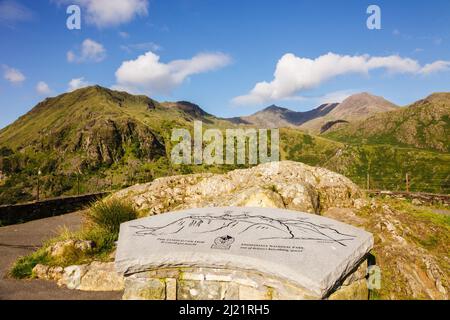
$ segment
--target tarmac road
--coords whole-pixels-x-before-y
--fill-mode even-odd
[[[23,224],[9,226],[0,228],[0,300],[121,300],[122,292],[85,292],[58,287],[55,282],[39,280],[16,280],[8,277],[8,271],[16,259],[21,256],[26,255],[39,247],[46,240],[55,236],[60,228],[65,226],[72,230],[76,230],[81,227],[82,219],[82,214],[79,212],[33,221]]]

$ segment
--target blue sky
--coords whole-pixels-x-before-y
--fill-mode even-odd
[[[9,124],[47,96],[54,96],[81,85],[94,84],[146,94],[160,101],[188,100],[197,103],[210,113],[226,117],[252,113],[273,103],[299,111],[308,110],[323,102],[342,99],[352,93],[366,91],[382,96],[400,105],[405,105],[437,91],[450,91],[450,2],[446,0],[421,1],[301,0],[108,0],[0,0],[0,115],[0,128]],[[71,3],[81,6],[82,30],[68,30],[66,9]],[[381,9],[382,30],[370,30],[366,27],[367,7],[376,3]]]

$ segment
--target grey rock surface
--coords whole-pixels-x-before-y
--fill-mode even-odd
[[[119,273],[127,275],[148,270],[169,267],[210,267],[232,269],[250,270],[281,278],[293,283],[318,297],[323,297],[342,279],[358,266],[373,246],[373,236],[368,232],[328,218],[300,212],[268,208],[248,208],[232,207],[216,208],[191,209],[154,216],[125,223],[121,227],[116,258],[116,267]]]

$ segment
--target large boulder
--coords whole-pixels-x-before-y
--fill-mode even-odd
[[[65,268],[62,276],[58,283],[61,286],[66,286],[70,289],[74,289],[84,291],[122,291],[124,287],[124,278],[115,271],[114,263],[104,263],[95,261],[87,265],[76,265]]]
[[[33,276],[38,279],[56,281],[59,286],[63,286],[73,290],[88,291],[122,291],[124,288],[124,277],[116,272],[113,262],[103,262],[95,261],[89,264],[79,265],[74,265],[64,268],[57,266],[54,267],[40,264],[36,265],[33,269]]]
[[[138,209],[149,215],[159,214],[169,211],[200,207],[235,206],[262,207],[271,207],[282,208],[318,214],[331,207],[353,207],[355,199],[362,197],[360,189],[346,177],[323,168],[313,167],[301,163],[288,161],[263,164],[249,169],[235,170],[225,174],[199,174],[161,178],[147,184],[137,185],[120,191],[112,196],[132,201]]]

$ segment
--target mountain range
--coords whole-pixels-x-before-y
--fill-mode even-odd
[[[315,134],[322,133],[334,128],[340,124],[353,122],[365,119],[376,114],[397,110],[397,106],[381,97],[375,96],[368,93],[361,93],[350,96],[341,103],[334,103],[324,104],[312,110],[304,112],[298,112],[273,105],[252,115],[244,117],[234,118],[231,120],[237,123],[242,123],[262,127],[278,128],[281,127],[292,127],[301,129]]]
[[[382,143],[406,146],[411,146],[416,148],[434,150],[447,153],[450,152],[450,93],[435,93],[424,99],[416,102],[404,108],[394,111],[376,114],[352,125],[345,126],[333,132],[327,134],[326,136],[333,139],[355,143],[384,144]]]
[[[419,190],[446,192],[450,187],[449,123],[450,107],[450,93],[438,93],[405,107],[399,107],[382,98],[365,93],[354,95],[340,103],[325,104],[306,112],[298,112],[276,106],[271,106],[250,116],[226,119],[209,114],[196,104],[187,101],[171,102],[159,102],[143,95],[133,95],[96,86],[91,86],[42,101],[12,124],[0,130],[0,204],[34,199],[36,193],[35,178],[38,171],[42,173],[41,192],[50,196],[76,192],[90,192],[92,187],[103,189],[107,186],[119,187],[136,182],[135,177],[140,175],[150,179],[170,174],[210,171],[220,173],[240,166],[172,166],[169,157],[172,148],[171,133],[173,128],[185,128],[192,130],[194,120],[202,120],[205,128],[217,128],[280,127],[281,158],[325,167],[347,175],[363,186],[368,171],[376,171],[381,185],[387,181],[400,181],[393,186],[399,186],[406,172],[412,172],[417,180],[414,186]],[[426,182],[428,178],[439,178],[439,184]],[[83,176],[84,184],[80,186],[78,174]]]

